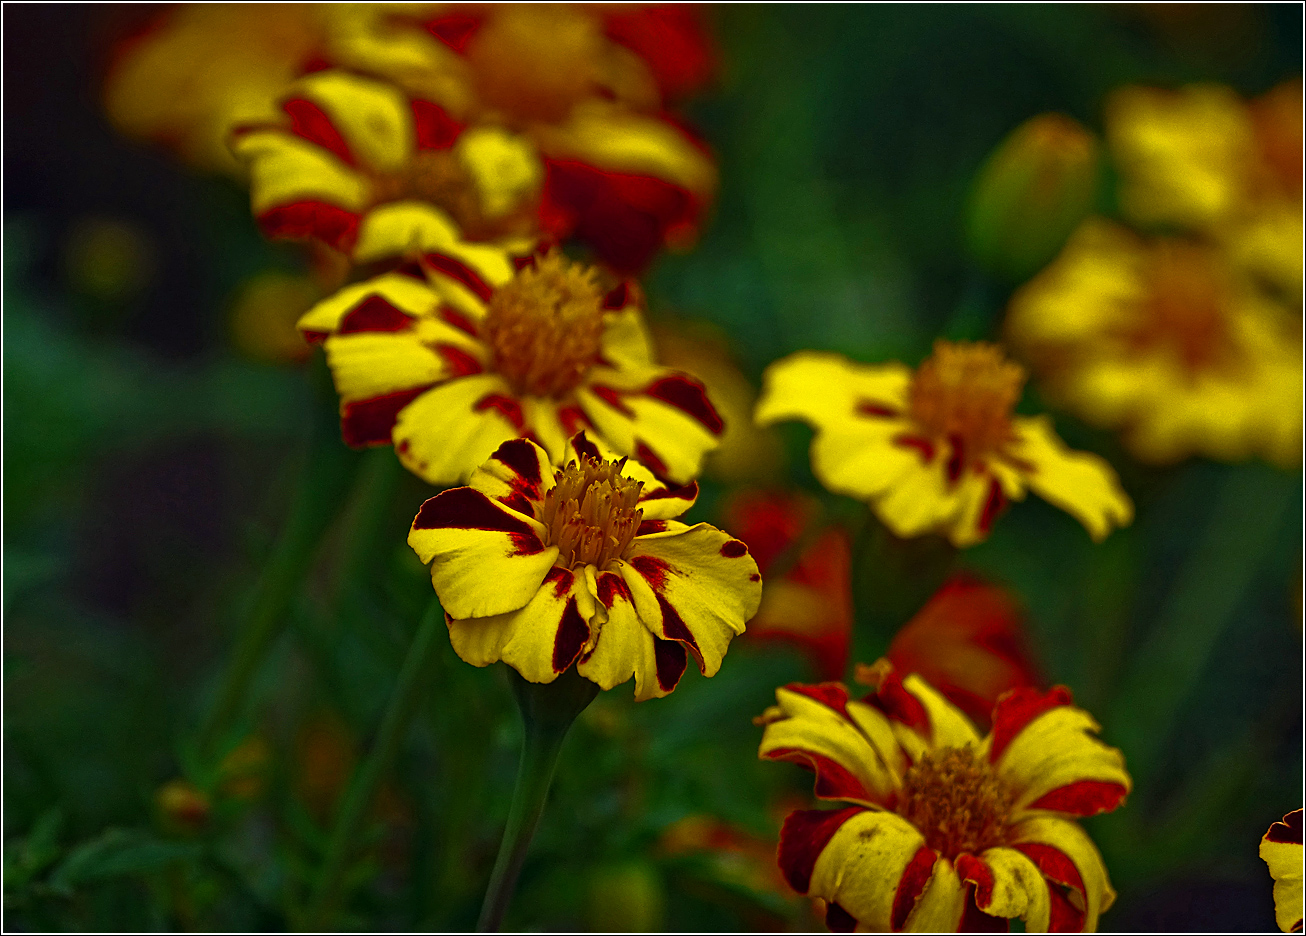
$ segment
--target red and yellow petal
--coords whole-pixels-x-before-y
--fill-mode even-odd
[[[406,95],[393,85],[337,70],[325,70],[308,75],[297,84],[294,94],[317,105],[329,120],[332,128],[358,161],[377,172],[396,172],[412,159],[416,146],[412,112]]]
[[[918,675],[910,673],[904,677],[897,672],[889,660],[882,658],[869,667],[858,666],[857,679],[874,687],[874,693],[866,699],[886,715],[894,737],[908,757],[914,762],[931,749],[946,747],[981,747],[981,741],[974,727],[961,711]]]
[[[605,363],[619,371],[651,367],[654,362],[652,342],[641,313],[637,306],[623,304],[622,308],[605,316],[603,332],[600,341],[600,354]],[[630,303],[628,291],[624,298]]]
[[[1099,916],[1114,903],[1116,895],[1110,884],[1105,865],[1091,838],[1076,822],[1051,815],[1031,815],[1009,828],[1007,847],[1016,850],[1030,859],[1049,883],[1049,932],[1092,932],[1096,930]]]
[[[911,368],[896,362],[877,365],[862,365],[830,352],[801,351],[773,363],[766,370],[755,416],[758,423],[765,425],[786,420],[802,420],[818,431],[837,429],[858,417],[872,420],[902,418],[907,408],[907,396],[912,377]]]
[[[674,690],[687,666],[687,652],[682,643],[656,638],[640,620],[627,585],[618,573],[605,571],[595,575],[595,597],[601,609],[590,626],[597,629],[593,650],[582,657],[577,665],[578,673],[607,690],[635,678],[635,697],[637,701],[664,696]]]
[[[1102,541],[1114,527],[1127,526],[1133,519],[1133,504],[1123,489],[1115,472],[1105,460],[1094,454],[1070,450],[1055,433],[1049,416],[1015,418],[1012,423],[1017,439],[1008,452],[1031,467],[1024,477],[1031,490],[1050,503],[1068,512],[1082,523],[1096,543]]]
[[[269,213],[302,204],[323,204],[346,212],[359,213],[367,206],[370,196],[370,186],[362,175],[330,151],[283,130],[271,128],[257,128],[238,133],[233,139],[232,150],[249,168],[252,211],[266,229],[276,219],[268,217]],[[306,230],[295,232],[300,236],[323,236],[321,231],[309,226]]]
[[[469,487],[527,516],[534,516],[532,502],[542,502],[545,493],[554,486],[554,471],[547,452],[529,439],[520,438],[506,441],[470,476]]]
[[[1016,791],[1015,810],[1047,810],[1084,816],[1112,810],[1121,804],[1133,786],[1120,751],[1095,738],[1101,728],[1087,712],[1071,705],[1071,695],[1065,687],[1056,687],[1047,693],[1025,688],[1012,690],[1002,697],[995,708],[988,755],[998,775]]]
[[[682,642],[695,657],[703,674],[715,675],[731,639],[744,631],[746,622],[756,611],[761,597],[761,579],[757,567],[743,543],[704,523],[690,527],[671,521],[661,521],[668,525],[666,531],[636,536],[625,559],[617,567],[629,587],[641,619],[656,637]]]
[[[594,602],[582,579],[569,570],[552,566],[524,606],[494,616],[463,618],[452,616],[447,621],[454,650],[466,661],[479,666],[501,660],[514,668],[529,682],[550,683],[578,659],[591,637],[590,624],[595,612]],[[483,567],[472,571],[479,589],[486,592],[486,581],[496,581]]]
[[[816,776],[815,791],[819,798],[844,800],[872,805],[890,803],[907,765],[887,718],[873,707],[849,699],[846,688],[834,682],[815,685],[792,684],[776,691],[777,705],[762,716],[766,725],[759,751],[759,757],[795,762],[812,769]]]
[[[392,434],[396,452],[404,466],[434,485],[446,485],[460,482],[469,477],[503,442],[523,435],[524,425],[520,409],[503,380],[497,374],[476,374],[449,381],[433,388],[415,399],[399,412]]]
[[[1027,932],[1048,932],[1051,918],[1051,902],[1050,885],[1032,859],[1016,849],[1001,847],[988,849],[979,857],[965,853],[957,858],[956,867],[961,880],[975,885],[974,897],[977,908],[990,916],[1023,919]]]
[[[415,319],[433,311],[439,306],[439,296],[422,280],[400,273],[387,273],[366,281],[346,286],[315,305],[299,319],[297,326],[304,333],[330,333],[337,330],[345,317],[374,295],[403,314]]]
[[[1299,809],[1284,816],[1282,821],[1272,824],[1260,843],[1259,855],[1266,863],[1274,881],[1273,894],[1277,926],[1285,932],[1297,932],[1303,930],[1303,810]]]
[[[455,619],[481,618],[522,609],[535,596],[558,554],[557,547],[544,547],[545,528],[531,516],[522,514],[470,487],[450,489],[426,501],[414,520],[407,541],[423,562],[431,564],[432,583],[445,611]]]

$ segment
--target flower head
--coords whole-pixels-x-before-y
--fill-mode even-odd
[[[442,485],[465,480],[503,441],[521,436],[535,439],[559,465],[569,437],[582,428],[619,453],[634,456],[660,476],[682,484],[696,476],[703,456],[714,447],[724,425],[697,380],[653,364],[635,283],[603,288],[594,269],[554,253],[520,259],[487,245],[456,244],[450,249],[370,280],[349,286],[305,314],[298,326],[310,337],[322,339],[341,399],[344,441],[354,446],[394,444],[402,463],[429,482]]]
[[[531,231],[544,170],[530,141],[500,128],[465,128],[433,101],[408,96],[390,84],[331,68],[303,77],[281,101],[281,120],[245,124],[236,131],[231,148],[249,167],[252,209],[269,237],[306,239],[330,245],[363,262],[444,246],[459,236],[483,240]]]
[[[982,740],[969,721],[918,675],[901,678],[886,660],[876,665],[877,689],[858,701],[841,684],[791,685],[777,691],[777,703],[759,719],[766,727],[758,755],[766,759],[795,761],[815,771],[817,797],[856,804],[833,810],[796,811],[784,822],[778,863],[792,887],[830,902],[827,921],[835,928],[903,931],[954,931],[997,918],[1022,918],[1029,931],[1091,931],[1115,897],[1099,853],[1073,818],[1112,810],[1121,804],[1132,787],[1121,754],[1093,737],[1099,728],[1087,713],[1072,706],[1069,689],[1013,689],[993,709],[993,729]]]
[[[1059,258],[1013,297],[1005,327],[1009,340],[1031,362],[1053,399],[1092,423],[1122,430],[1125,443],[1140,460],[1165,464],[1196,454],[1234,462],[1259,455],[1284,465],[1299,463],[1302,432],[1302,367],[1300,323],[1229,261],[1228,253],[1207,243],[1174,237],[1146,240],[1109,221],[1091,218],[1074,234]]]
[[[1303,928],[1303,810],[1299,809],[1284,816],[1282,821],[1273,823],[1262,839],[1259,850],[1260,857],[1264,860],[1274,881],[1273,893],[1277,925],[1285,932],[1300,932]]]
[[[879,517],[900,537],[940,532],[960,547],[983,541],[1006,501],[1023,499],[1028,488],[1079,519],[1096,541],[1104,538],[1113,526],[1129,523],[1133,508],[1109,465],[1096,455],[1069,451],[1056,435],[1047,416],[1023,417],[1011,413],[1025,380],[1022,368],[1005,359],[999,346],[985,343],[952,343],[939,340],[932,355],[914,372],[903,364],[861,365],[831,353],[800,352],[769,366],[755,417],[762,425],[797,417],[818,430],[812,444],[813,471],[829,490],[869,501]]]
[[[544,449],[525,438],[505,442],[472,476],[469,486],[448,490],[425,502],[414,521],[407,542],[430,565],[433,584],[444,609],[454,649],[466,661],[481,667],[502,659],[530,682],[548,683],[575,663],[579,674],[607,690],[634,677],[638,700],[665,695],[675,688],[691,653],[704,675],[715,675],[730,641],[758,608],[761,578],[745,544],[706,524],[688,526],[673,520],[691,506],[697,495],[697,483],[671,488],[634,461],[609,459],[581,432],[568,441],[564,467],[554,469]]]

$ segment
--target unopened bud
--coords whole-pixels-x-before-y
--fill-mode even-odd
[[[990,273],[1015,281],[1026,279],[1053,258],[1077,225],[1092,212],[1098,191],[1100,158],[1099,145],[1093,134],[1073,119],[1052,112],[1031,118],[1010,134],[990,156],[974,180],[967,210],[966,227],[967,246],[974,257]]]

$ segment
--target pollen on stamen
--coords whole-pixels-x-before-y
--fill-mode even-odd
[[[953,455],[968,463],[998,449],[1012,438],[1010,416],[1023,387],[1026,375],[1020,366],[1006,359],[1001,348],[991,342],[955,343],[937,340],[933,353],[916,371],[909,392],[909,409],[912,420],[931,438],[952,441]]]
[[[624,557],[637,533],[643,518],[643,510],[636,507],[644,483],[621,475],[626,459],[608,461],[582,456],[579,462],[574,461],[556,472],[554,485],[537,509],[537,517],[546,527],[546,544],[560,547],[559,563],[569,569],[591,564],[602,571],[614,560]]]
[[[553,252],[539,257],[534,265],[522,268],[512,280],[496,290],[489,303],[483,331],[492,350],[496,369],[522,394],[559,398],[575,387],[598,359],[604,322],[602,294],[594,268],[572,262],[559,253]]]
[[[929,750],[907,771],[898,797],[897,811],[924,834],[928,846],[949,859],[964,853],[979,854],[986,849],[1004,844],[1014,796],[994,773],[988,763],[968,747]]]

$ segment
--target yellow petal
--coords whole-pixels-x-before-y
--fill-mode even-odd
[[[312,307],[296,324],[301,331],[330,333],[336,330],[344,316],[372,295],[379,296],[400,310],[415,318],[435,309],[438,304],[438,297],[424,282],[400,273],[388,273],[359,283],[348,285]]]
[[[407,541],[424,563],[431,563],[432,582],[446,612],[456,619],[489,616],[521,608],[532,598],[557,557],[557,547],[544,547],[545,528],[533,518],[515,511],[468,487],[448,490],[425,502],[414,520]]]
[[[837,830],[817,859],[812,873],[809,894],[838,904],[869,931],[889,931],[895,896],[905,870],[924,842],[923,836],[910,822],[894,813],[878,810],[868,810],[851,817]],[[947,888],[945,880],[939,897]]]
[[[395,391],[433,384],[449,375],[445,364],[413,331],[398,332],[365,332],[330,336],[325,343],[325,350],[336,388],[342,400],[348,402],[376,397]]]
[[[986,849],[978,859],[972,856],[959,859],[958,871],[976,884],[975,898],[978,908],[991,916],[1023,919],[1027,932],[1048,932],[1051,910],[1049,885],[1038,867],[1028,856],[1013,848],[1001,848]],[[976,863],[975,872],[971,872],[971,862]]]
[[[708,676],[716,674],[731,639],[744,631],[746,621],[755,614],[761,597],[761,579],[755,562],[742,542],[707,524],[698,525],[635,537],[626,560],[617,563],[620,573],[631,590],[639,615],[656,637],[682,641],[697,656],[701,671]]]
[[[923,704],[930,721],[930,740],[933,747],[978,747],[981,740],[970,720],[944,696],[918,675],[910,674],[902,679],[903,687]]]
[[[1035,805],[1052,792],[1086,787],[1086,792],[1106,790],[1110,787],[1121,787],[1125,793],[1132,789],[1132,781],[1125,768],[1124,759],[1120,751],[1105,744],[1095,737],[1101,728],[1087,711],[1069,705],[1061,705],[1043,712],[1023,727],[1000,754],[995,764],[996,771],[1017,793],[1013,809],[1055,807]],[[1119,803],[1120,796],[1117,791],[1110,809]],[[1080,812],[1068,803],[1065,812]],[[1089,814],[1099,810],[1089,805]]]
[[[1070,450],[1054,432],[1049,416],[1013,419],[1013,425],[1017,438],[1009,450],[1015,457],[1028,463],[1033,468],[1025,475],[1030,488],[1042,498],[1068,512],[1083,524],[1094,541],[1103,541],[1113,527],[1129,525],[1133,517],[1133,504],[1123,490],[1114,469],[1102,458],[1094,454]]]
[[[1303,918],[1303,868],[1302,809],[1285,816],[1283,822],[1274,823],[1261,841],[1258,854],[1266,863],[1274,881],[1273,894],[1277,926],[1285,932],[1301,931]]]
[[[1109,882],[1106,868],[1099,853],[1091,839],[1076,822],[1049,815],[1029,816],[1012,826],[1009,832],[1008,846],[1020,850],[1037,863],[1044,878],[1058,879],[1049,871],[1055,864],[1042,864],[1049,858],[1059,861],[1056,855],[1043,851],[1043,859],[1037,851],[1021,849],[1021,845],[1050,846],[1072,863],[1083,885],[1084,932],[1096,932],[1099,916],[1114,903],[1116,895]],[[1060,881],[1066,885],[1074,882]]]
[[[759,424],[765,425],[788,419],[801,419],[819,430],[844,424],[852,420],[860,404],[874,404],[900,412],[905,411],[912,372],[908,367],[896,362],[878,365],[857,364],[840,355],[827,352],[803,351],[791,355],[770,365],[764,374],[762,392],[758,402],[755,417]]]
[[[460,135],[454,147],[456,157],[469,174],[484,214],[488,218],[502,217],[520,207],[538,192],[544,176],[544,168],[534,147],[526,137],[493,126],[471,127]]]
[[[356,263],[368,263],[389,257],[403,257],[414,253],[443,252],[459,241],[460,232],[453,220],[441,209],[430,203],[414,201],[395,201],[376,206],[366,213],[360,223],[358,238],[353,250],[352,257]]]
[[[393,85],[364,78],[334,69],[312,73],[298,82],[297,94],[317,103],[327,115],[357,160],[375,170],[382,172],[397,172],[410,161],[415,151],[415,134],[412,114],[407,97]]]
[[[511,439],[500,446],[471,476],[468,486],[525,514],[533,516],[531,505],[521,500],[541,502],[546,492],[554,487],[555,477],[547,452],[529,439]]]
[[[510,397],[511,391],[497,374],[478,374],[449,381],[420,396],[399,413],[392,435],[398,456],[407,468],[434,485],[450,485],[466,479],[504,442],[519,435],[517,428],[494,407],[476,408],[493,396]]]
[[[651,339],[645,326],[643,316],[637,308],[627,308],[605,315],[603,332],[600,338],[602,359],[619,371],[650,367],[653,363],[653,356]]]
[[[276,207],[301,201],[320,200],[353,212],[361,211],[368,203],[370,191],[367,181],[356,171],[323,147],[281,130],[253,130],[237,136],[231,145],[235,154],[249,166],[252,212],[258,216]]]
[[[932,873],[903,927],[904,932],[956,932],[965,908],[966,893],[951,862],[947,858],[938,857]]]
[[[635,699],[639,701],[667,695],[675,686],[686,665],[685,649],[680,644],[656,639],[639,619],[625,583],[617,573],[606,571],[597,574],[595,598],[606,610],[607,620],[597,625],[597,640],[593,651],[577,664],[578,673],[607,690],[635,678]]]

